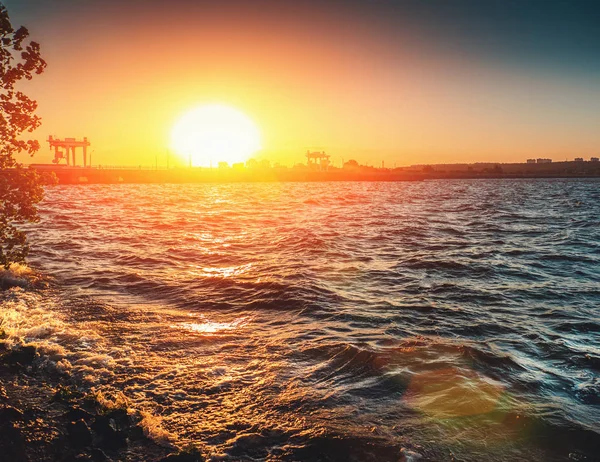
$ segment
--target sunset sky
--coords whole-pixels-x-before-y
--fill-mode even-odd
[[[14,25],[26,25],[33,39],[40,42],[48,70],[23,88],[38,101],[43,124],[35,134],[43,144],[34,161],[49,162],[52,155],[45,141],[48,135],[90,138],[94,164],[154,165],[156,155],[164,166],[172,127],[183,113],[205,103],[232,105],[250,117],[261,130],[263,150],[257,157],[289,165],[302,161],[306,149],[325,149],[336,163],[353,158],[362,163],[391,165],[488,161],[509,162],[542,156],[561,160],[600,154],[600,2],[592,0],[520,0],[296,1],[255,1],[53,0],[4,0]]]

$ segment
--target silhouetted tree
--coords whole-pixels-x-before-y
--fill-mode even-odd
[[[25,42],[29,34],[25,27],[13,29],[5,6],[0,2],[0,265],[8,268],[11,263],[24,261],[28,251],[25,233],[18,228],[19,224],[38,220],[36,205],[43,197],[43,188],[35,171],[24,167],[15,160],[15,154],[25,151],[32,156],[39,148],[39,142],[34,140],[22,140],[21,135],[25,132],[33,132],[42,122],[34,113],[37,108],[37,103],[15,88],[17,83],[23,79],[31,80],[34,74],[41,74],[47,65],[40,55],[40,45],[35,42]]]
[[[348,169],[358,169],[359,167],[359,165],[357,161],[352,159],[348,161],[343,164],[343,168]]]

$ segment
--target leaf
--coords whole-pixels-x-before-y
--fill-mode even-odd
[[[43,198],[43,184],[51,184],[55,180],[50,176],[42,179],[35,170],[22,168],[16,161],[15,155],[23,150],[33,156],[40,148],[39,142],[35,140],[21,140],[20,136],[25,132],[33,132],[41,123],[41,119],[35,113],[38,103],[19,91],[13,91],[17,81],[33,79],[33,75],[42,73],[47,64],[41,57],[39,44],[35,42],[25,43],[29,33],[25,27],[20,27],[15,31],[12,26],[6,8],[0,2],[0,38],[2,46],[0,50],[0,265],[8,268],[12,263],[24,261],[29,250],[25,234],[19,227],[22,223],[38,221],[37,205]]]

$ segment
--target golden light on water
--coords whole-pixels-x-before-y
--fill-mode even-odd
[[[183,327],[188,330],[192,331],[196,333],[209,334],[213,334],[218,333],[222,331],[234,330],[239,327],[241,321],[240,320],[228,323],[211,322],[209,321],[201,323],[192,323],[184,324]]]
[[[485,414],[495,410],[504,391],[504,387],[488,378],[483,378],[470,369],[450,367],[416,374],[411,381],[404,400],[412,407],[433,417],[442,418],[449,418]]]
[[[261,137],[259,129],[251,119],[239,110],[229,106],[218,104],[211,104],[197,107],[184,114],[176,123],[172,130],[171,137],[171,147],[179,155],[194,166],[204,167],[217,166],[219,162],[226,162],[230,164],[244,162],[261,149]]]
[[[249,319],[245,317],[238,318],[231,321],[223,321],[209,320],[202,315],[198,321],[199,322],[188,322],[170,326],[172,328],[181,329],[198,334],[211,336],[212,335],[224,334],[228,332],[233,332],[245,327],[248,323]]]
[[[253,264],[246,264],[244,265],[240,265],[225,267],[205,267],[201,266],[196,269],[190,270],[192,271],[188,272],[196,277],[207,278],[231,278],[242,275],[246,273],[252,268]]]

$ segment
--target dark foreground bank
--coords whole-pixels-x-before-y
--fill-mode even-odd
[[[129,415],[125,407],[107,407],[94,396],[80,392],[68,377],[49,377],[39,373],[35,366],[36,350],[34,346],[21,345],[8,349],[1,343],[2,353],[0,371],[0,400],[0,461],[76,461],[141,460],[187,460],[168,457],[170,451],[157,445],[147,438],[140,424],[140,416]],[[188,460],[202,460],[199,456]]]
[[[126,398],[121,395],[106,395],[91,392],[67,372],[58,370],[53,373],[43,366],[45,358],[35,345],[11,339],[0,323],[0,461],[12,462],[63,461],[171,461],[190,462],[204,460],[200,452],[192,448],[181,451],[172,446],[158,444],[152,438],[157,436],[149,417],[139,412],[132,412],[128,407]],[[35,290],[28,280],[6,273],[0,276],[0,306],[4,307],[7,300],[24,290]]]

